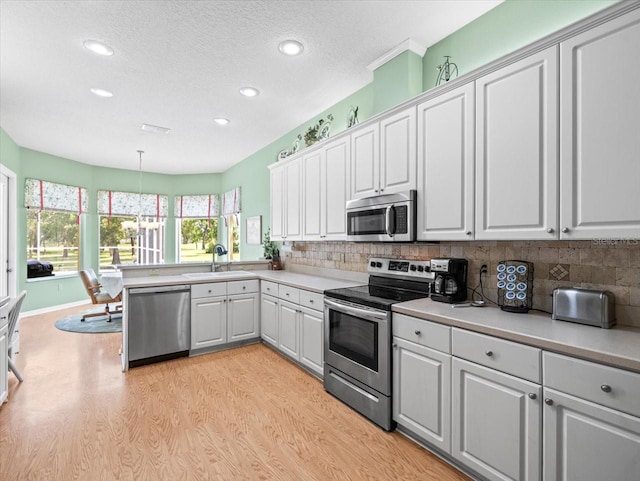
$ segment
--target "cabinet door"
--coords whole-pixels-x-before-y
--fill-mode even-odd
[[[303,168],[303,191],[302,191],[304,219],[303,240],[321,240],[323,233],[322,224],[323,220],[322,209],[322,167],[324,156],[324,150],[319,149],[311,153],[306,155],[302,158]]]
[[[395,114],[380,121],[380,194],[389,194],[416,189],[417,162],[416,153],[416,106]]]
[[[285,165],[286,174],[285,177],[285,227],[285,240],[302,240],[302,213],[301,204],[302,206],[301,188],[302,174],[301,159],[298,159]]]
[[[558,47],[554,46],[476,80],[476,239],[557,239],[558,138]]]
[[[544,481],[577,481],[600,480],[637,481],[640,476],[640,418],[632,416],[546,388],[544,390],[545,404],[543,408],[544,418]]]
[[[284,213],[284,178],[285,170],[283,166],[270,171],[270,201],[271,223],[271,229],[270,233],[271,239],[278,240],[282,240],[285,234]]]
[[[257,338],[260,336],[258,324],[259,320],[258,316],[259,308],[258,300],[259,294],[255,293],[253,294],[248,294],[229,296],[228,301],[228,342]]]
[[[349,198],[350,160],[350,137],[346,136],[327,145],[325,149],[324,168],[322,173],[323,185],[322,189],[323,197],[322,203],[323,223],[324,228],[321,238],[329,240],[346,240],[346,203]]]
[[[474,206],[474,127],[475,97],[474,84],[470,83],[426,102],[418,106],[418,231],[417,240],[473,240]]]
[[[227,299],[225,295],[220,297],[202,298],[191,300],[191,349],[196,349],[224,344],[227,342]]]
[[[451,426],[450,384],[451,380],[451,356],[395,337],[393,343],[393,418],[398,424],[410,430],[427,442],[447,453],[451,452],[450,438]]]
[[[7,399],[8,393],[8,327],[6,326],[0,329],[0,405]]]
[[[278,347],[281,351],[297,360],[299,359],[299,336],[298,306],[294,304],[284,301],[280,301],[279,306],[278,313],[279,329]]]
[[[489,480],[509,480],[536,481],[540,480],[541,462],[541,387],[537,384],[453,357],[452,369],[452,456]]]
[[[640,44],[640,9],[571,38],[561,44],[561,200],[561,239],[620,238],[640,238],[640,124],[640,56],[637,49]],[[620,72],[612,77],[610,66],[618,64],[612,59],[620,59]]]
[[[374,196],[379,193],[380,184],[379,175],[380,171],[379,164],[379,125],[378,123],[362,128],[351,134],[351,199],[356,199]]]
[[[302,308],[300,315],[300,362],[322,377],[324,373],[323,350],[323,313],[321,312]]]
[[[260,317],[261,315],[261,336],[263,340],[277,347],[278,345],[278,300],[274,297],[266,295],[262,295],[261,302]]]

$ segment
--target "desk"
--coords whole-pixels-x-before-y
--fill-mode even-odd
[[[99,279],[100,284],[103,290],[107,293],[113,298],[117,297],[121,293],[123,289],[123,280],[121,272],[108,272],[102,274]]]

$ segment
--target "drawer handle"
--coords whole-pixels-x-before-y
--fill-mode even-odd
[[[534,393],[528,393],[528,397],[533,400],[535,400],[537,397],[538,396]]]
[[[268,291],[270,291],[270,288],[268,287],[265,289]]]
[[[550,406],[554,404],[553,400],[549,398],[545,398],[545,401],[544,399],[545,404],[549,405]]]
[[[601,390],[606,393],[610,393],[612,390],[611,386],[606,384],[602,384],[604,385],[601,385]]]
[[[415,335],[419,336],[421,335],[421,331],[420,330],[416,330],[414,331]]]
[[[213,291],[209,290],[208,289],[208,293],[211,293]]]
[[[245,290],[246,290],[246,286],[243,286],[242,289]]]
[[[488,349],[485,353],[488,357],[492,357],[493,355],[493,351],[489,350]]]
[[[289,296],[291,294],[287,292],[287,293],[284,294],[287,296]]]
[[[312,304],[315,302],[313,301],[315,300],[311,299],[308,301]]]

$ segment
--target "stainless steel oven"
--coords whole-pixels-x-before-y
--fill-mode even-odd
[[[415,190],[405,192],[348,201],[346,205],[347,225],[347,240],[352,241],[381,242],[411,242],[416,240],[416,201],[417,195]]]

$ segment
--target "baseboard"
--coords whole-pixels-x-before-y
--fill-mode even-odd
[[[21,318],[43,314],[60,310],[84,305],[90,304],[90,300],[84,300],[80,301],[77,301],[60,305],[52,306],[44,308],[27,311],[21,312],[20,317]]]

